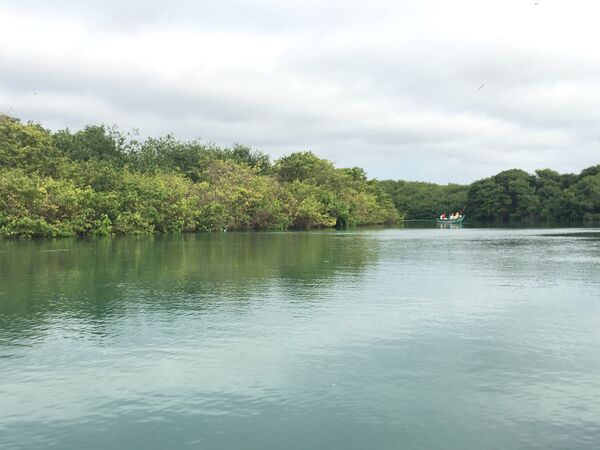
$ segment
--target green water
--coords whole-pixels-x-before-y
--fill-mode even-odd
[[[0,448],[13,449],[284,449],[600,449],[600,229],[570,230],[391,229],[345,232],[222,234],[80,240],[0,241]]]

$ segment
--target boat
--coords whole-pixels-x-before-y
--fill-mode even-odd
[[[460,216],[460,217],[453,219],[442,219],[438,218],[436,219],[436,223],[441,224],[462,224],[465,217],[466,216]]]

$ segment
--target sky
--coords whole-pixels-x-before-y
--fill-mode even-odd
[[[371,178],[466,183],[517,167],[532,172],[540,167],[575,173],[600,162],[600,35],[600,2],[583,0],[369,0],[247,0],[94,1],[76,0],[0,0],[0,112],[56,130],[66,128],[77,130],[88,124],[117,125],[122,131],[138,130],[141,137],[172,134],[181,139],[196,139],[224,146],[240,143],[268,153],[273,159],[292,152],[308,150],[343,167],[362,166]]]

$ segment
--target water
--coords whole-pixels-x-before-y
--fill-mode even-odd
[[[190,448],[213,449],[600,449],[600,230],[564,230],[393,229],[364,231],[293,233],[238,233],[84,240],[0,241],[0,449],[45,449]]]

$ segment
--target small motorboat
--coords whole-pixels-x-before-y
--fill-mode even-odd
[[[436,223],[441,224],[462,224],[463,220],[464,220],[465,216],[462,215],[457,218],[452,219],[448,218],[443,219],[439,218],[436,219]]]

